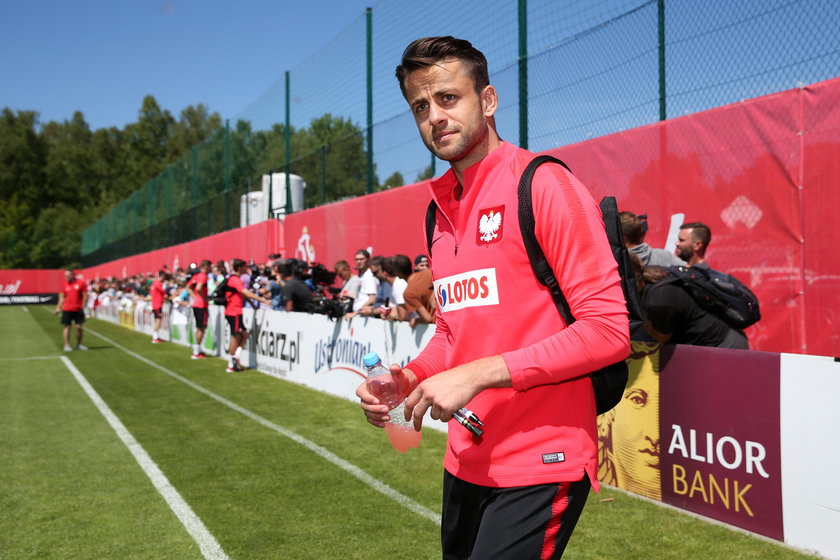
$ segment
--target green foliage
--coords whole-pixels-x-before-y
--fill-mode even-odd
[[[0,195],[5,203],[0,208],[0,268],[58,268],[79,266],[81,233],[98,217],[132,194],[138,187],[166,171],[163,178],[173,182],[180,179],[177,167],[167,170],[167,166],[183,158],[195,144],[203,141],[221,128],[221,117],[200,104],[183,109],[177,121],[168,111],[161,108],[152,95],[144,97],[136,122],[128,125],[122,130],[113,127],[92,131],[81,112],[75,112],[70,120],[40,124],[34,111],[13,111],[5,107],[0,116]],[[126,227],[126,221],[142,222],[153,214],[168,213],[171,207],[151,212],[141,210],[135,197],[133,212],[126,212],[119,216],[119,227]],[[172,200],[173,205],[189,207],[193,200]],[[159,206],[171,199],[164,197],[156,201]],[[163,189],[170,185],[159,181]]]

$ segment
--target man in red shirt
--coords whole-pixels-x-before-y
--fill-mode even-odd
[[[486,58],[468,42],[450,37],[431,37],[415,41],[405,49],[396,74],[423,141],[432,154],[450,163],[452,169],[428,184],[437,208],[430,255],[437,309],[435,334],[420,354],[405,366],[391,365],[391,372],[404,389],[406,414],[418,431],[427,410],[433,420],[450,421],[445,466],[441,537],[444,559],[544,560],[560,558],[583,509],[591,485],[598,489],[596,407],[589,373],[628,356],[629,326],[620,280],[597,204],[583,185],[560,165],[540,165],[532,183],[535,234],[577,321],[566,326],[549,293],[532,272],[519,226],[517,185],[524,169],[535,155],[503,141],[496,132],[494,116],[499,104],[495,88],[489,84]],[[363,384],[356,390],[369,423],[382,428],[389,419],[388,410]],[[482,432],[458,417],[482,420]]]
[[[61,314],[61,322],[63,329],[64,351],[73,351],[70,342],[70,324],[75,321],[77,327],[77,350],[88,350],[82,343],[83,335],[83,324],[85,320],[84,310],[88,299],[86,284],[81,278],[77,278],[74,271],[69,269],[65,271],[66,282],[60,295],[54,314]]]
[[[233,259],[231,267],[233,271],[227,281],[225,315],[226,320],[230,328],[231,338],[229,350],[229,358],[226,372],[241,371],[240,358],[241,352],[248,340],[248,333],[242,321],[242,311],[245,298],[257,300],[271,307],[271,302],[246,288],[241,280],[240,275],[246,272],[247,263],[240,259]]]
[[[195,343],[193,347],[191,359],[201,359],[206,357],[201,348],[208,321],[208,291],[207,284],[208,274],[211,268],[211,262],[208,260],[203,260],[200,265],[199,272],[193,275],[187,284],[188,290],[192,298],[192,307],[195,320]]]
[[[157,276],[150,286],[150,298],[154,323],[152,338],[152,343],[155,344],[162,342],[159,336],[159,332],[161,327],[163,313],[162,309],[164,301],[169,299],[164,286],[164,282],[168,280],[169,276],[164,270],[160,270]]]

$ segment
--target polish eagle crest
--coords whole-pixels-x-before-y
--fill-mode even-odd
[[[502,232],[503,212],[504,206],[495,208],[488,209],[481,211],[478,227],[478,241],[485,244],[500,241]]]

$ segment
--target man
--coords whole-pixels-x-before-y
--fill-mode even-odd
[[[425,255],[418,255],[414,261],[414,272],[418,272],[422,270],[426,270],[430,268],[429,258]]]
[[[374,302],[379,284],[379,282],[369,264],[371,259],[370,254],[366,249],[359,249],[355,255],[355,265],[361,280],[361,284],[358,297],[354,300],[354,304],[352,310],[353,314],[371,314],[362,312],[363,308],[369,310],[373,309]]]
[[[722,320],[702,308],[686,290],[678,284],[662,280],[668,277],[667,269],[653,266],[645,268],[642,274],[644,286],[641,296],[641,302],[645,312],[644,330],[656,341],[662,344],[685,344],[701,346],[743,349],[749,349],[748,339],[744,333],[729,326]]]
[[[675,253],[677,257],[686,262],[689,267],[694,266],[709,267],[705,257],[705,253],[711,240],[711,235],[710,228],[705,224],[697,222],[683,224],[680,228]]]
[[[208,321],[208,274],[211,270],[211,262],[208,260],[202,260],[198,272],[193,275],[187,284],[188,289],[192,300],[191,304],[195,321],[195,343],[193,346],[191,359],[202,359],[206,357],[201,348]]]
[[[161,328],[163,312],[162,308],[165,300],[169,299],[165,289],[164,282],[168,281],[169,277],[168,273],[162,269],[151,283],[149,294],[149,299],[151,303],[152,312],[154,320],[152,336],[152,344],[162,343],[159,334]]]
[[[312,310],[313,298],[313,293],[303,280],[297,276],[292,261],[287,261],[279,265],[278,269],[285,284],[283,290],[283,295],[286,311],[309,312]]]
[[[645,241],[647,230],[647,222],[632,212],[624,211],[619,213],[619,218],[625,244],[629,252],[638,256],[643,266],[677,266],[687,264],[674,254],[662,249],[651,248]]]
[[[517,185],[522,172],[534,155],[500,140],[493,119],[499,100],[488,79],[486,60],[469,42],[448,37],[418,39],[406,48],[396,74],[425,146],[439,158],[450,162],[451,169],[429,186],[438,207],[431,251],[438,308],[436,333],[421,353],[403,368],[392,364],[391,373],[407,387],[406,413],[419,431],[426,411],[432,418],[448,422],[461,407],[467,407],[484,422],[484,435],[478,438],[455,422],[450,424],[445,462],[442,526],[443,558],[517,559],[560,558],[580,514],[591,485],[597,487],[597,437],[595,403],[588,373],[626,357],[629,350],[627,311],[598,207],[583,185],[558,165],[548,164],[538,168],[532,185],[537,236],[577,321],[567,329],[549,294],[530,271],[517,220]],[[356,390],[369,423],[382,428],[389,418],[387,409],[362,385]],[[499,223],[490,236],[479,230],[480,219],[491,217]]]
[[[405,304],[404,293],[407,286],[407,280],[411,273],[411,261],[409,257],[405,255],[399,254],[384,259],[381,269],[380,279],[391,286],[391,300],[389,306],[380,308],[380,317],[385,320],[400,321],[408,320]]]
[[[225,318],[230,328],[231,338],[229,349],[229,356],[226,371],[230,372],[243,371],[240,362],[241,352],[248,340],[248,332],[243,323],[242,318],[243,305],[246,298],[259,301],[268,305],[272,304],[269,300],[258,295],[246,288],[241,279],[241,275],[245,273],[247,265],[244,260],[234,259],[231,264],[232,272],[228,279],[226,294]]]
[[[75,322],[77,327],[77,350],[89,350],[82,344],[83,334],[83,324],[85,320],[84,312],[88,299],[86,283],[81,278],[77,278],[73,270],[67,269],[65,273],[65,283],[59,297],[57,305],[54,311],[56,315],[61,313],[61,323],[63,327],[63,351],[68,352],[73,350],[70,344],[70,337],[71,323]]]

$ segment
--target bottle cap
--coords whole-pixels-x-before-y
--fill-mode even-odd
[[[375,352],[369,352],[363,356],[363,362],[365,367],[370,367],[381,361],[377,353]]]

